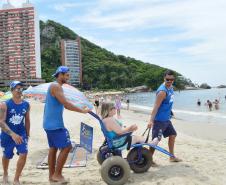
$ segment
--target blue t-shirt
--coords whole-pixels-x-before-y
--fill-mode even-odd
[[[158,110],[154,120],[159,121],[166,121],[170,120],[171,116],[171,112],[173,104],[173,100],[174,94],[173,87],[170,87],[169,89],[164,85],[166,84],[162,84],[157,90],[156,95],[161,91],[164,91],[166,93],[166,97],[165,98],[162,102]]]
[[[6,123],[11,130],[17,134],[22,135],[26,134],[25,123],[25,116],[28,110],[29,110],[29,106],[30,106],[28,102],[23,100],[22,101],[20,104],[16,104],[13,100],[14,99],[10,99],[5,102],[7,107],[6,119]],[[2,135],[8,135],[3,131],[2,130]]]
[[[66,128],[64,127],[63,116],[63,111],[64,107],[56,98],[51,95],[50,89],[51,85],[50,85],[47,92],[46,101],[44,111],[43,124],[43,128],[46,130],[55,130],[63,128]]]

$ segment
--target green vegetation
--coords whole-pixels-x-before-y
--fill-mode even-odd
[[[0,87],[0,91],[5,92],[9,91],[11,89],[8,87]]]
[[[109,51],[94,44],[83,38],[81,38],[82,54],[83,76],[83,87],[87,89],[119,89],[129,87],[134,87],[144,85],[146,85],[152,89],[156,89],[163,81],[163,74],[166,69],[159,66],[147,63],[137,60],[133,58],[127,57],[120,55],[116,55]],[[40,20],[41,44],[42,75],[47,82],[48,82],[53,80],[51,76],[60,64],[60,39],[76,39],[77,35],[73,31],[66,27],[60,24],[50,20],[45,23]],[[191,85],[189,81],[183,77],[181,79],[181,74],[175,72],[176,77],[175,86],[180,89],[183,89],[185,85]]]

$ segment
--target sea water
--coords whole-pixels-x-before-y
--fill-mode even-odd
[[[175,118],[187,121],[198,122],[217,123],[226,124],[226,98],[225,100],[226,92],[226,88],[211,88],[213,89],[201,90],[191,90],[179,91],[175,91],[174,96],[174,103],[173,110]],[[154,104],[156,96],[156,92],[148,92],[146,93],[137,93],[129,94],[126,96],[130,99],[131,107],[137,107],[146,111],[151,109]],[[213,103],[213,108],[211,112],[206,105],[207,100],[213,101],[217,99],[220,101],[219,106],[219,110],[216,110]],[[196,105],[199,98],[201,102],[201,106]]]

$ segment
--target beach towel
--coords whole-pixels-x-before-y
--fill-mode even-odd
[[[69,154],[66,162],[64,166],[64,168],[84,167],[86,166],[87,160],[87,152],[81,145],[77,144],[74,143],[76,142],[72,142],[72,148]],[[36,166],[37,169],[48,169],[48,154],[46,154],[44,158],[41,159],[41,160]]]

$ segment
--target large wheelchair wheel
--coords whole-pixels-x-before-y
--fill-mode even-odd
[[[126,160],[119,156],[113,156],[111,157],[106,159],[103,163],[101,167],[101,174],[102,178],[107,184],[112,185],[121,185],[125,184],[130,176],[130,168],[128,163]]]
[[[129,163],[131,170],[132,170],[136,173],[143,173],[147,171],[148,171],[151,166],[152,162],[152,155],[148,149],[143,147],[142,148],[136,147],[129,151],[128,155],[127,156],[127,160]]]

